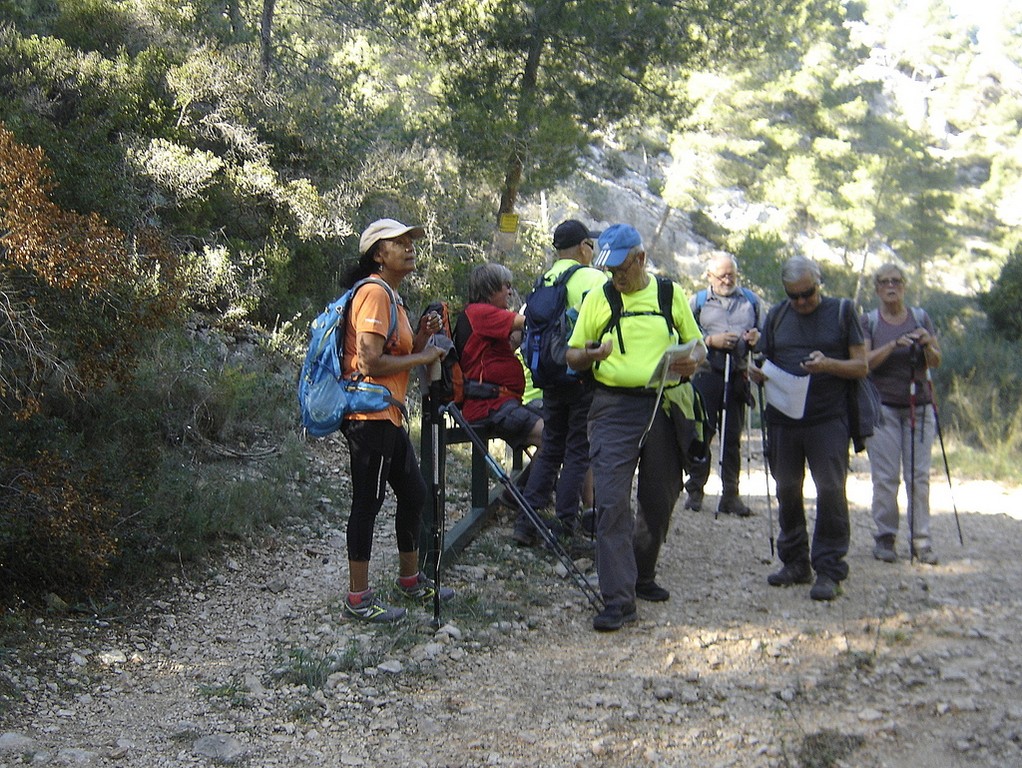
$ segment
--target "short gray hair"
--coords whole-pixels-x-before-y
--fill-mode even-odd
[[[507,284],[512,284],[513,274],[508,268],[501,264],[495,263],[485,263],[474,268],[469,278],[469,292],[468,299],[469,303],[484,303],[489,302],[491,296]]]
[[[710,252],[709,258],[706,263],[708,273],[710,265],[716,262],[726,260],[730,262],[736,273],[740,272],[740,267],[738,258],[729,252],[720,250],[715,250]]]
[[[888,262],[878,268],[875,272],[873,277],[874,283],[877,283],[883,276],[893,272],[904,282],[906,280],[906,276],[905,272],[901,266],[893,262]]]
[[[786,260],[782,266],[781,271],[781,277],[782,283],[787,284],[796,282],[808,274],[812,276],[815,285],[820,285],[822,281],[822,275],[821,270],[817,262],[804,256],[796,255]]]

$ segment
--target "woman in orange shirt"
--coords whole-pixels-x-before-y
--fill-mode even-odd
[[[349,565],[349,590],[343,606],[347,616],[370,622],[394,622],[404,617],[406,609],[387,606],[369,586],[369,565],[375,521],[385,498],[385,486],[389,484],[398,500],[395,521],[399,557],[398,594],[415,601],[431,602],[437,589],[434,583],[418,570],[418,538],[427,490],[400,409],[393,405],[384,411],[348,415],[341,428],[349,447],[352,499],[346,534]],[[425,235],[423,227],[407,226],[392,219],[381,219],[369,225],[360,237],[360,260],[348,275],[348,286],[364,278],[374,278],[354,294],[345,331],[344,374],[358,372],[374,382],[387,386],[396,402],[404,403],[411,369],[421,365],[430,365],[444,356],[440,348],[426,345],[430,335],[440,329],[438,316],[423,316],[414,335],[404,303],[398,292],[402,280],[416,268],[413,240]],[[398,315],[394,333],[388,338],[392,292],[397,299]],[[453,596],[453,589],[441,589],[441,600]]]

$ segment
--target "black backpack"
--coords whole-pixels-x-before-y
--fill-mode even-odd
[[[674,417],[674,424],[679,444],[683,451],[683,460],[687,471],[691,473],[696,465],[709,461],[709,445],[713,429],[700,392],[697,387],[692,387],[694,419],[680,413]],[[623,300],[620,293],[609,281],[604,284],[604,292],[611,309],[611,317],[600,336],[601,340],[608,332],[616,329],[619,347],[624,354],[625,349],[620,325],[621,319],[627,317],[658,314],[662,316],[667,324],[668,332],[680,338],[673,316],[673,301],[674,283],[667,278],[656,275],[659,312],[626,312],[623,308]]]
[[[534,385],[539,388],[566,384],[578,380],[578,374],[569,368],[566,361],[567,341],[573,329],[577,313],[567,306],[567,282],[583,264],[575,264],[565,270],[549,285],[545,285],[544,274],[538,277],[527,299],[525,311],[526,322],[521,349],[523,357],[531,373]]]
[[[609,332],[616,329],[621,352],[626,353],[620,323],[623,317],[658,314],[662,316],[667,324],[668,332],[678,336],[673,317],[673,293],[674,285],[672,281],[660,276],[656,276],[658,288],[658,298],[659,312],[624,312],[623,307],[623,300],[619,291],[613,285],[611,281],[606,282],[603,287],[606,298],[611,309],[611,315],[610,319],[600,335],[600,340]]]

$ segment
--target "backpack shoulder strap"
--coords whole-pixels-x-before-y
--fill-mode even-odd
[[[925,327],[924,322],[924,318],[926,317],[925,312],[921,307],[910,307],[911,313],[915,321],[917,327]]]
[[[455,323],[453,340],[455,344],[455,348],[458,354],[459,358],[463,357],[465,345],[472,332],[472,326],[466,312],[463,309],[459,314]]]
[[[673,298],[674,286],[673,281],[665,277],[657,276],[658,288],[658,298],[660,313],[663,315],[668,327],[668,334],[673,332],[679,336],[674,320],[673,313]]]
[[[564,270],[555,280],[554,285],[557,286],[566,284],[573,274],[584,266],[580,263],[571,266]]]
[[[768,359],[773,353],[773,349],[776,339],[776,333],[782,318],[787,311],[790,305],[790,300],[784,300],[772,308],[768,314],[768,330],[770,331],[769,338],[769,344],[765,352]]]
[[[876,328],[879,321],[879,309],[873,309],[866,313],[867,322],[867,326],[870,334],[871,340],[875,333]]]
[[[356,293],[359,288],[368,283],[372,283],[383,287],[386,291],[390,299],[391,304],[388,331],[386,336],[385,345],[389,344],[396,331],[398,306],[396,294],[393,290],[385,281],[372,277],[369,277],[356,281],[350,290],[351,295],[347,306],[350,307]]]
[[[603,291],[611,312],[609,320],[600,335],[601,340],[606,333],[616,328],[618,334],[619,346],[624,344],[620,327],[620,322],[623,309],[623,300],[619,291],[613,285],[612,281],[608,281],[603,284]]]
[[[755,293],[750,289],[740,285],[740,290],[747,300],[752,306],[754,310],[754,322],[757,327],[760,321],[760,317],[761,303]]]
[[[698,325],[700,316],[701,310],[707,299],[708,295],[707,289],[699,289],[695,295],[695,305],[693,311],[694,317]]]

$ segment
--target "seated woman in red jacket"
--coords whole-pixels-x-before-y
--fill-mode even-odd
[[[512,272],[501,264],[487,263],[475,268],[470,276],[468,304],[458,319],[455,338],[466,384],[466,399],[462,410],[466,419],[473,423],[490,427],[495,435],[513,447],[538,446],[541,442],[543,421],[539,413],[522,403],[525,386],[523,367],[514,350],[520,343],[525,320],[523,315],[508,309],[512,288]]]

